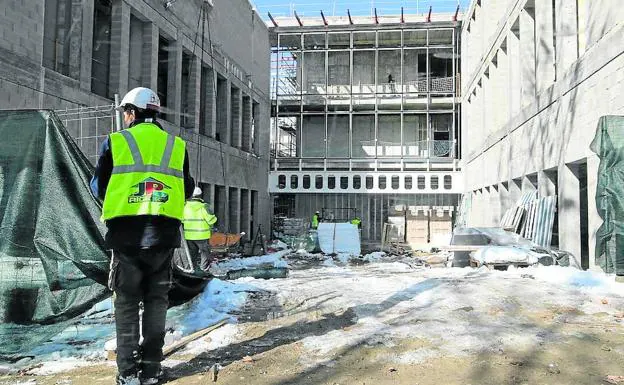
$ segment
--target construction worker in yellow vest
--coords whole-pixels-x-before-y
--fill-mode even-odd
[[[196,274],[201,275],[209,275],[208,270],[211,262],[209,241],[213,225],[217,222],[217,217],[209,212],[206,207],[206,203],[201,199],[202,191],[199,187],[195,187],[192,198],[187,201],[184,208],[184,234],[189,250]]]
[[[313,229],[317,229],[319,224],[320,218],[320,212],[318,211],[316,211],[312,217],[311,222],[311,228]]]
[[[356,218],[352,219],[350,223],[357,226],[359,228],[357,229],[361,228],[361,219],[358,217],[354,217]]]
[[[92,194],[103,200],[102,217],[108,229],[105,239],[105,246],[112,251],[111,266],[109,276],[109,288],[115,292],[114,301],[116,328],[118,374],[116,380],[118,385],[158,384],[163,375],[161,364],[162,360],[169,289],[171,285],[172,259],[175,248],[180,247],[181,237],[179,229],[183,218],[185,199],[190,196],[195,184],[189,172],[189,165],[185,142],[180,138],[167,133],[156,121],[160,108],[160,100],[156,93],[148,88],[139,87],[127,92],[117,109],[123,111],[123,121],[127,129],[110,134],[102,144],[99,157],[91,184]],[[143,302],[143,313],[141,321],[139,315],[139,302]]]

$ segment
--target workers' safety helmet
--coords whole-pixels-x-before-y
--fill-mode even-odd
[[[193,191],[193,194],[191,194],[195,197],[196,196],[200,196],[202,195],[202,191],[201,188],[197,187],[195,187]]]
[[[315,214],[320,214],[320,212],[318,211],[316,211]]]
[[[135,106],[140,109],[145,109],[160,112],[160,100],[158,96],[155,92],[148,88],[142,87],[138,87],[129,91],[123,98],[120,104],[117,108],[119,111],[123,111],[124,107],[131,105]]]

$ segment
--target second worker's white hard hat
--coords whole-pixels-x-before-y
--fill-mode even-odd
[[[148,88],[142,87],[136,87],[128,92],[123,98],[120,103],[120,105],[116,108],[121,111],[128,105],[133,105],[137,107],[137,108],[150,110],[158,112],[160,111],[160,100],[157,94],[152,90]]]
[[[201,188],[197,187],[195,187],[193,191],[193,196],[200,196],[202,195],[202,191]]]

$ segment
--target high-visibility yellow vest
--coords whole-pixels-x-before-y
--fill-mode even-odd
[[[312,229],[317,229],[318,227],[319,222],[319,218],[317,214],[314,214],[312,218],[311,225]]]
[[[217,221],[217,217],[206,210],[204,201],[198,200],[190,200],[186,202],[184,210],[184,218],[183,222],[184,226],[184,235],[186,240],[205,240],[210,239],[212,227]]]
[[[102,212],[102,219],[107,220],[118,217],[147,215],[162,216],[182,220],[185,200],[183,171],[185,152],[185,142],[180,138],[169,134],[153,123],[142,123],[133,127],[110,135],[110,141],[113,164],[112,174],[106,192]]]
[[[361,225],[361,220],[359,218],[355,218],[351,220],[351,224],[355,225],[359,227],[360,223]]]

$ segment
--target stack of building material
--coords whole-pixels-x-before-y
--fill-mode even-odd
[[[539,197],[537,191],[532,191],[523,194],[514,207],[508,209],[501,220],[500,224],[503,229],[520,234],[524,238],[533,240],[537,244],[543,247],[549,247],[552,239],[552,229],[555,217],[557,202],[557,196]]]
[[[430,217],[429,232],[430,243],[439,244],[449,244],[453,229],[452,223],[453,207],[451,206],[444,206],[442,207],[435,207]]]
[[[428,206],[410,206],[406,219],[406,242],[411,245],[421,245],[429,243],[429,218],[430,210]]]

